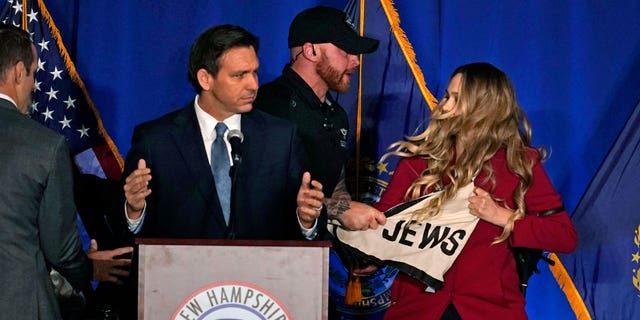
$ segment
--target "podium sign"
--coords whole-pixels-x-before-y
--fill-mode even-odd
[[[255,320],[328,319],[328,273],[330,241],[281,241],[138,239],[138,319],[170,319],[185,320],[238,319]]]

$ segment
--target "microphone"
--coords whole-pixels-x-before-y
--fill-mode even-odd
[[[239,165],[242,161],[242,150],[241,145],[243,141],[244,137],[242,132],[238,129],[234,129],[229,131],[227,138],[231,147],[231,153],[234,166]]]
[[[236,207],[237,197],[236,198],[237,188],[236,183],[238,172],[238,166],[242,161],[242,150],[241,145],[243,141],[244,137],[243,133],[237,129],[232,129],[227,135],[227,139],[231,147],[231,154],[233,162],[233,166],[230,168],[231,182],[231,208],[230,217],[226,233],[228,239],[235,239],[235,228],[236,220],[239,219]]]

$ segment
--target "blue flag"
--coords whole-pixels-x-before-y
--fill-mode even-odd
[[[431,107],[435,107],[436,100],[427,88],[420,68],[416,62],[412,47],[400,27],[398,15],[393,6],[392,1],[349,1],[345,10],[355,24],[360,26],[360,33],[380,40],[378,51],[362,56],[358,80],[348,93],[339,97],[341,104],[345,106],[354,126],[351,145],[355,146],[353,162],[348,165],[348,183],[350,192],[360,201],[367,203],[375,203],[386,188],[398,160],[396,156],[381,162],[379,161],[391,143],[402,139],[404,135],[414,135],[424,130],[429,119]],[[330,259],[330,299],[335,306],[340,319],[382,319],[384,313],[391,303],[391,285],[398,272],[395,268],[383,267],[371,276],[361,278],[362,301],[349,305],[345,300],[348,271],[333,250]]]
[[[361,6],[354,5],[357,1],[349,1],[357,10],[347,8],[347,12],[354,11],[354,21],[358,22],[365,35],[380,40],[379,49],[373,53],[362,56],[358,90],[351,90],[348,94],[357,94],[357,97],[345,97],[356,101],[350,113],[350,119],[356,119],[354,134],[356,150],[354,166],[356,170],[357,181],[355,188],[350,188],[363,202],[376,202],[389,181],[398,160],[395,156],[381,163],[379,160],[391,143],[401,140],[406,135],[414,135],[423,131],[427,126],[432,109],[437,103],[436,99],[428,88],[412,47],[400,25],[400,18],[391,0],[360,2]],[[424,19],[428,20],[434,18],[427,12]],[[360,16],[364,17],[364,21],[360,21]]]
[[[640,319],[640,212],[640,193],[637,188],[640,177],[640,104],[638,104],[578,205],[572,217],[580,238],[576,251],[569,255],[561,255],[560,259],[566,268],[566,273],[560,271],[556,276],[560,282],[578,319]]]
[[[56,26],[43,1],[10,0],[4,2],[0,8],[0,22],[21,27],[30,33],[38,54],[37,68],[35,72],[35,85],[30,112],[31,118],[58,133],[65,136],[77,164],[82,172],[94,174],[101,177],[116,180],[120,179],[122,164],[122,159],[110,137],[105,130],[99,115],[66,49]]]

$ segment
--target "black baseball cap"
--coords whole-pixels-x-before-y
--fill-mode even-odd
[[[371,38],[359,36],[353,23],[349,17],[342,11],[335,8],[323,6],[318,6],[300,12],[293,20],[290,26],[288,40],[288,44],[289,48],[300,46],[307,42],[312,43],[331,43],[350,54],[355,54],[370,53],[376,50],[379,44],[378,40]]]

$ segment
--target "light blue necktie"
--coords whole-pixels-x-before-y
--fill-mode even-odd
[[[230,165],[229,156],[226,145],[224,141],[224,134],[227,130],[227,126],[222,122],[218,122],[215,127],[216,137],[212,145],[211,156],[212,170],[214,177],[217,193],[226,223],[228,226],[230,214],[230,198],[231,190]]]

